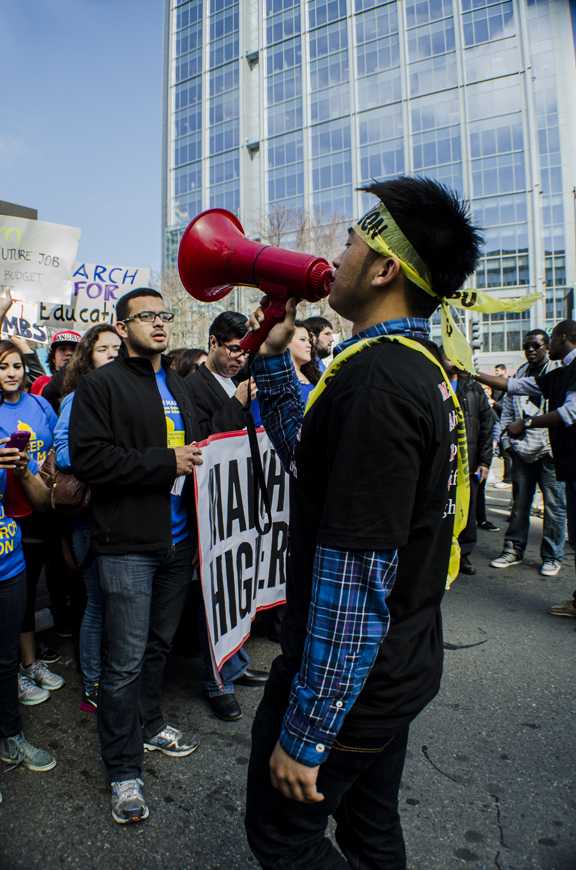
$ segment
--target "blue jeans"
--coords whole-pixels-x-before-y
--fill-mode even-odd
[[[80,668],[84,690],[94,690],[100,681],[102,658],[102,643],[104,619],[104,596],[100,587],[97,563],[94,555],[90,552],[91,540],[89,526],[81,525],[74,529],[72,537],[72,547],[76,561],[81,569],[86,588],[87,597],[85,609],[80,629],[79,647]]]
[[[100,583],[105,603],[105,641],[98,710],[98,726],[102,754],[110,782],[138,778],[142,776],[143,741],[151,738],[161,731],[166,724],[161,708],[161,696],[165,665],[181,616],[193,574],[194,547],[188,539],[165,551],[152,553],[132,553],[116,555],[99,555],[98,560]]]
[[[201,643],[202,665],[202,689],[209,698],[225,694],[235,694],[234,681],[241,677],[250,665],[251,660],[249,654],[243,647],[228,660],[220,670],[221,684],[214,678],[204,606],[200,605],[198,616],[198,627]]]
[[[544,503],[544,514],[543,533],[541,545],[541,561],[555,560],[562,561],[564,554],[566,530],[566,497],[565,484],[557,481],[552,457],[545,457],[533,463],[527,463],[515,454],[512,465],[512,474],[515,487],[514,492],[514,500],[511,517],[505,537],[505,547],[511,547],[522,556],[527,545],[530,522],[530,513],[537,485],[542,491]]]

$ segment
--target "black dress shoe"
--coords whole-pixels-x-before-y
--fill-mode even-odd
[[[461,560],[460,569],[460,573],[465,575],[469,575],[471,576],[476,574],[476,571],[471,562],[468,556],[462,556]]]
[[[211,697],[207,697],[207,701],[214,715],[220,719],[226,721],[234,721],[239,720],[242,716],[242,712],[239,704],[234,694],[225,694]]]
[[[259,688],[263,687],[268,680],[269,672],[257,670],[247,669],[238,679],[234,681],[236,685]]]

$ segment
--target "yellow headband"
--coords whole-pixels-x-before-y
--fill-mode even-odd
[[[397,260],[405,276],[414,284],[431,296],[440,301],[441,311],[442,341],[445,353],[449,360],[464,370],[474,373],[472,350],[454,318],[449,306],[461,309],[478,311],[489,314],[506,311],[521,312],[526,310],[542,297],[539,293],[517,298],[502,299],[480,290],[458,290],[446,296],[439,295],[432,287],[430,274],[424,262],[400,228],[385,205],[382,203],[366,213],[354,227],[354,230],[370,248],[385,257],[392,257]]]

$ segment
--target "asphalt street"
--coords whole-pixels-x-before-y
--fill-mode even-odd
[[[537,573],[540,521],[536,521],[525,563],[502,573],[487,564],[501,550],[502,534],[479,532],[479,544],[472,558],[478,570],[476,577],[462,577],[446,596],[443,604],[446,648],[445,674],[441,693],[413,725],[400,802],[411,870],[485,870],[576,870],[576,784],[574,774],[574,654],[576,621],[548,616],[547,607],[570,596],[574,585],[573,554],[569,552],[559,577],[543,581]],[[44,704],[23,710],[27,737],[54,750],[59,765],[43,776],[20,769],[9,771],[0,762],[0,870],[54,870],[62,868],[125,870],[247,870],[256,866],[247,847],[243,827],[243,793],[250,748],[250,724],[260,691],[244,688],[237,691],[245,715],[239,723],[227,724],[212,718],[199,693],[196,662],[181,657],[171,661],[165,689],[165,709],[170,722],[201,737],[201,748],[191,757],[177,761],[154,754],[145,756],[145,784],[151,817],[139,827],[119,827],[111,820],[108,791],[99,759],[94,717],[79,712],[79,681],[70,650],[54,669],[66,677],[67,685]],[[509,492],[491,489],[489,499],[490,519],[504,525]],[[278,648],[267,640],[259,639],[250,642],[256,668],[268,666]]]

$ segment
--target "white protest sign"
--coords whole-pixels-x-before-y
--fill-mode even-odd
[[[149,286],[150,276],[150,269],[146,267],[128,267],[111,264],[76,263],[72,275],[72,281],[65,304],[57,305],[40,304],[39,321],[44,325],[57,328],[66,327],[84,331],[91,326],[100,323],[114,323],[116,301],[125,293],[138,287]]]
[[[68,301],[69,296],[69,285],[81,233],[80,229],[41,221],[0,215],[0,286],[11,288],[14,296],[24,299],[29,303]]]
[[[261,428],[258,432],[258,440],[271,507],[272,525],[268,534],[260,535],[255,527],[254,502],[252,487],[252,464],[248,436],[245,431],[215,435],[202,443],[204,464],[195,469],[195,482],[198,525],[200,574],[209,635],[215,665],[218,670],[239,649],[250,634],[251,624],[257,611],[285,603],[286,565],[288,538],[289,496],[288,478],[266,433]]]
[[[41,343],[48,343],[49,338],[47,328],[38,322],[38,305],[15,300],[9,310],[2,323],[2,337],[10,337],[15,335],[25,339]]]

